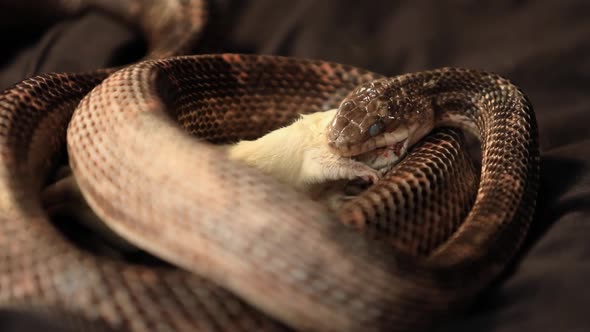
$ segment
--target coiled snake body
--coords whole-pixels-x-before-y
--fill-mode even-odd
[[[512,84],[496,75],[470,70],[449,68],[387,78],[351,67],[319,61],[255,55],[201,55],[143,61],[115,72],[107,70],[83,74],[46,74],[20,82],[0,95],[0,306],[43,313],[88,327],[94,324],[107,329],[140,331],[277,330],[356,331],[386,330],[413,331],[432,326],[438,318],[474,296],[503,270],[525,235],[534,210],[539,172],[536,121],[526,97]],[[354,104],[344,102],[328,134],[335,148],[351,155],[364,152],[363,143],[382,146],[363,135],[379,118],[378,138],[403,122],[407,110],[429,112],[431,126],[458,124],[480,133],[482,145],[482,166],[479,186],[456,130],[438,129],[415,147],[410,155],[380,181],[339,211],[339,221],[387,236],[389,241],[372,241],[342,226],[324,207],[258,171],[228,159],[214,144],[256,137],[293,120],[299,112],[323,111],[338,106],[345,97]],[[37,198],[48,173],[54,168],[66,141],[71,166],[85,198],[105,223],[138,246],[177,265],[182,269],[145,267],[89,254],[68,243],[50,224]],[[147,7],[165,3],[188,16],[171,16],[171,22],[161,18],[151,27],[154,50],[166,49],[165,45],[185,46],[156,38],[164,35],[193,42],[194,38],[171,33],[172,22],[195,22],[200,3],[168,1],[142,4]],[[375,119],[376,100],[393,113]],[[159,50],[151,55],[152,59],[168,54]]]

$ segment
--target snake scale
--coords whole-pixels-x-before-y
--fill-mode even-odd
[[[220,54],[177,57],[197,41],[206,13],[201,1],[120,1],[94,0],[89,2],[137,25],[144,33],[151,49],[147,59],[127,67],[83,73],[51,73],[29,78],[2,92],[0,100],[0,307],[45,315],[75,329],[125,331],[416,331],[432,327],[447,315],[468,302],[501,273],[520,246],[533,216],[538,185],[539,163],[536,122],[532,108],[523,93],[509,81],[494,74],[464,69],[446,68],[388,78],[363,70],[328,62],[272,56]],[[227,158],[216,145],[256,137],[291,122],[301,112],[322,111],[341,106],[328,135],[337,150],[352,155],[366,148],[362,119],[375,115],[375,99],[395,110],[380,129],[391,126],[390,119],[403,123],[413,113],[428,112],[433,126],[456,126],[473,131],[481,137],[482,165],[479,177],[474,170],[458,130],[439,127],[420,141],[400,163],[375,184],[332,216],[323,206],[258,171]],[[40,193],[64,152],[66,140],[70,164],[85,198],[105,223],[139,247],[180,267],[149,267],[88,253],[69,242],[50,222],[39,201]],[[72,15],[84,9],[83,1],[51,1],[54,10]],[[375,236],[360,236],[355,228]]]

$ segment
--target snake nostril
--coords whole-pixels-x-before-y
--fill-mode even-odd
[[[348,135],[350,136],[344,135],[340,135],[336,140],[336,145],[341,147],[345,146],[349,146],[353,143],[351,143],[355,138],[357,136],[353,135]]]

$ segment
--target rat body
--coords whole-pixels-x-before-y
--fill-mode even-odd
[[[309,191],[314,185],[336,180],[349,180],[361,178],[366,181],[376,182],[380,176],[379,171],[361,162],[348,157],[342,156],[329,146],[327,132],[328,125],[333,120],[337,109],[303,115],[291,125],[277,129],[254,141],[242,141],[227,148],[230,159],[240,160],[251,166],[258,168],[281,181],[303,191]]]

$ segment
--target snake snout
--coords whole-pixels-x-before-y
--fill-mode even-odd
[[[355,154],[355,152],[354,145],[351,144],[349,139],[344,135],[340,135],[333,138],[334,139],[329,138],[328,143],[329,147],[334,150],[339,154],[343,156],[351,156]]]

